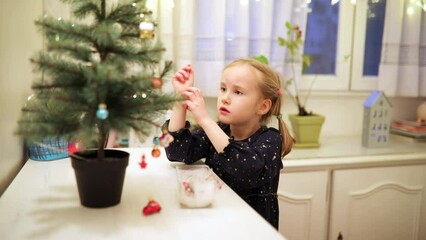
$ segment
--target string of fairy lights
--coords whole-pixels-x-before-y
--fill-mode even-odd
[[[410,15],[414,14],[416,8],[420,8],[424,11],[426,12],[426,0],[409,0],[407,3],[406,9],[406,13]],[[338,3],[341,0],[331,0],[331,4],[333,5]],[[372,3],[377,3],[381,1],[386,1],[384,0],[371,0]],[[356,0],[350,0],[353,5],[356,5]],[[310,2],[313,0],[306,0],[306,2]]]

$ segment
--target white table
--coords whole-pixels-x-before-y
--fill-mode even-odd
[[[74,174],[69,158],[45,162],[29,160],[0,199],[0,239],[113,239],[213,239],[217,240],[228,239],[285,239],[281,235],[226,185],[217,193],[214,204],[210,208],[196,209],[181,208],[177,200],[176,193],[177,186],[175,170],[176,163],[172,163],[167,160],[162,148],[161,158],[152,158],[150,148],[122,149],[130,152],[130,160],[127,168],[121,203],[117,206],[100,209],[87,208],[80,205]],[[141,212],[151,196],[162,205],[162,209],[159,213],[144,217]],[[146,154],[147,168],[142,170],[138,164],[142,154]]]

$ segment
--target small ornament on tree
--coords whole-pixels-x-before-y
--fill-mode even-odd
[[[68,144],[68,152],[69,154],[73,154],[79,151],[83,150],[83,145],[81,141],[75,141]]]
[[[163,84],[162,79],[158,77],[154,77],[152,80],[152,87],[155,89],[161,89],[161,88]]]
[[[159,145],[160,142],[159,137],[154,137],[153,140],[153,144],[155,145]]]
[[[154,146],[151,153],[153,157],[158,158],[161,154],[161,150],[160,152],[159,146],[164,147],[168,147],[170,143],[174,140],[173,136],[170,134],[169,133],[166,128],[163,127],[162,130],[162,134],[160,137],[156,136],[153,138],[153,142]]]
[[[96,111],[96,115],[98,119],[103,120],[107,119],[109,114],[108,110],[107,109],[107,105],[103,103],[102,103],[98,105],[98,110]]]
[[[154,28],[155,26],[153,21],[152,20],[152,11],[147,11],[143,16],[143,20],[139,25],[139,37],[142,39],[152,39],[154,36]]]
[[[156,158],[160,157],[161,153],[160,148],[159,150],[158,146],[154,146],[151,153],[154,158]]]

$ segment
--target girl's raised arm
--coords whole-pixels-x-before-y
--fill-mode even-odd
[[[172,84],[176,94],[182,97],[182,93],[188,89],[189,87],[193,86],[194,80],[194,75],[192,67],[190,63],[175,73],[172,80]],[[176,102],[173,107],[168,128],[168,131],[174,132],[180,130],[185,126],[186,116],[186,105],[181,102]]]

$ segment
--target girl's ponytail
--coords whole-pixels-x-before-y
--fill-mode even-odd
[[[291,151],[292,147],[295,142],[294,138],[291,135],[285,123],[282,119],[282,115],[280,113],[277,117],[279,130],[282,136],[282,149],[281,156],[282,158],[287,155]]]

